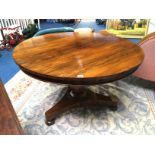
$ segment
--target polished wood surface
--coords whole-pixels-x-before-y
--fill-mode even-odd
[[[1,81],[0,82],[0,135],[16,135],[23,134],[23,131],[21,127],[15,112],[10,101],[3,85]]]
[[[80,33],[70,32],[68,33],[61,33],[49,34],[32,38],[25,41],[21,43],[14,49],[13,56],[15,61],[24,72],[32,76],[41,80],[54,82],[67,84],[82,85],[94,84],[103,83],[114,81],[122,78],[130,74],[136,70],[138,66],[142,63],[144,56],[142,49],[137,45],[131,42],[126,39],[120,38],[106,32],[96,33],[91,32],[87,33],[86,32]]]

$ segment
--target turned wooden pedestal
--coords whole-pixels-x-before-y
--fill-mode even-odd
[[[65,94],[62,98],[61,100],[45,113],[46,119],[46,123],[47,125],[51,125],[55,123],[55,119],[60,115],[65,112],[74,108],[81,107],[89,107],[93,108],[94,107],[107,107],[112,110],[117,110],[117,106],[118,100],[116,97],[112,96],[107,96],[100,94],[95,93],[88,89],[87,87],[78,85],[74,86],[75,85],[70,85],[67,89],[66,93]]]

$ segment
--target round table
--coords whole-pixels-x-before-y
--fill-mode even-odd
[[[144,58],[143,50],[137,45],[133,43],[126,39],[120,38],[105,31],[99,32],[99,33],[82,31],[84,32],[76,32],[60,33],[48,34],[36,37],[31,38],[22,42],[15,48],[13,53],[13,57],[15,61],[22,71],[31,76],[37,79],[44,81],[53,82],[61,84],[67,84],[68,86],[66,93],[60,101],[50,109],[45,112],[46,119],[46,123],[49,125],[53,124],[57,116],[69,109],[81,106],[104,106],[108,107],[113,110],[117,110],[117,105],[118,99],[114,96],[106,96],[92,92],[92,91],[86,88],[90,85],[102,84],[115,81],[123,78],[129,75],[135,71],[142,62]]]

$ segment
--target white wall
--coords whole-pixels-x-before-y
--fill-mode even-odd
[[[1,33],[0,31],[0,41],[3,40]],[[1,29],[1,24],[0,27]]]
[[[0,34],[0,41],[3,40],[1,33]]]
[[[155,19],[151,19],[149,24],[148,33],[148,34],[152,32],[155,32]]]

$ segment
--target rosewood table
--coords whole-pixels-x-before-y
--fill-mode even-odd
[[[137,45],[131,42],[126,39],[120,38],[106,32],[92,33],[94,32],[70,32],[68,33],[57,33],[44,35],[36,37],[26,40],[18,45],[14,50],[13,55],[15,61],[22,71],[31,76],[40,80],[62,84],[67,84],[68,86],[66,93],[60,101],[49,110],[45,112],[46,120],[47,125],[52,125],[54,122],[57,116],[69,109],[81,106],[104,106],[108,107],[113,110],[117,110],[117,98],[114,96],[105,96],[100,94],[94,93],[87,88],[88,85],[102,84],[118,80],[127,76],[134,72],[142,62],[144,58],[143,50]]]

